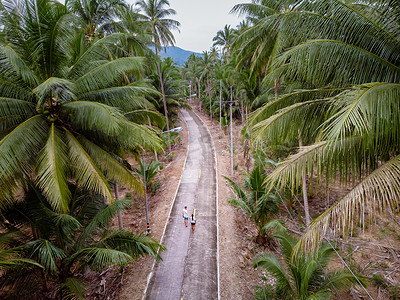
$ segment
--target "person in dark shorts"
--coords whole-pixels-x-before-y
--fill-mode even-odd
[[[196,222],[196,217],[195,219],[194,214],[192,214],[191,217],[191,224],[192,232],[194,233]]]
[[[184,223],[187,228],[188,226],[188,221],[189,217],[188,215],[187,206],[185,206],[183,210],[182,215],[184,219]]]

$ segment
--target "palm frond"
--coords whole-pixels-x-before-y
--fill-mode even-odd
[[[331,83],[340,86],[348,83],[355,84],[361,84],[365,82],[398,82],[400,79],[400,68],[391,62],[368,51],[348,43],[335,40],[321,40],[309,41],[296,46],[282,54],[275,62],[276,66],[289,61],[287,72],[293,80],[305,80],[318,86],[322,86]],[[335,64],[325,58],[335,58]]]
[[[10,128],[19,124],[25,120],[31,117],[35,114],[35,107],[33,103],[26,101],[18,99],[12,98],[0,97],[0,131]]]
[[[51,98],[57,96],[57,100],[63,103],[69,102],[76,99],[73,91],[74,84],[70,81],[63,78],[50,77],[34,88],[33,91],[38,97],[37,108],[41,107],[47,102],[51,101]],[[55,93],[56,90],[61,90],[63,92]],[[47,103],[48,105],[51,103]]]
[[[253,139],[255,143],[262,143],[266,140],[272,143],[280,144],[284,144],[285,141],[298,139],[299,132],[301,132],[303,139],[315,139],[318,132],[317,129],[324,119],[324,106],[328,103],[328,99],[318,99],[316,100],[311,100],[294,104],[284,108],[265,120],[261,121],[253,126],[254,135]],[[309,121],[313,119],[313,123]]]
[[[239,185],[229,178],[225,176],[221,176],[230,183],[235,193],[238,197],[238,198],[243,199],[246,203],[247,201],[247,196],[245,192],[241,189]]]
[[[117,181],[120,185],[128,186],[132,189],[134,189],[137,191],[142,191],[140,180],[133,175],[127,168],[115,159],[115,158],[100,147],[90,141],[82,136],[78,136],[77,138],[80,144],[84,147],[86,151],[106,177],[113,181]]]
[[[102,173],[98,167],[94,162],[90,156],[79,142],[71,133],[66,130],[66,138],[69,148],[69,155],[70,159],[71,167],[75,176],[77,184],[83,188],[91,190],[104,196],[107,200],[112,202],[114,199],[111,194],[109,185],[107,181]]]
[[[400,192],[400,183],[398,179],[400,176],[400,156],[396,156],[371,173],[356,186],[344,197],[337,202],[312,222],[308,230],[299,241],[295,248],[295,252],[306,249],[316,249],[317,246],[330,230],[331,225],[333,229],[333,233],[340,232],[345,238],[349,231],[353,231],[356,222],[360,222],[365,225],[368,221],[372,222],[377,213],[385,215],[399,208]],[[368,220],[365,220],[366,211],[370,213]]]
[[[318,175],[317,178],[318,183],[324,175],[327,182],[331,179],[335,180],[337,177],[337,171],[339,171],[339,178],[346,183],[355,178],[359,178],[367,168],[366,165],[370,158],[369,153],[361,151],[362,149],[361,137],[355,136],[336,141],[322,141],[309,146],[302,147],[298,153],[291,155],[279,164],[277,168],[268,176],[267,180],[272,186],[279,187],[284,187],[288,185],[293,189],[301,185],[303,174],[313,175],[313,171],[316,170]]]
[[[61,284],[60,284],[58,288],[63,290],[63,292],[67,299],[76,300],[84,300],[86,299],[85,294],[87,288],[87,284],[85,280],[81,278],[73,277],[69,277]]]
[[[347,136],[356,134],[364,137],[368,140],[373,136],[379,137],[377,147],[383,152],[391,150],[393,144],[398,145],[400,125],[400,114],[398,100],[400,97],[400,83],[371,83],[353,87],[351,90],[341,93],[333,99],[333,105],[338,108],[338,112],[326,121],[324,131],[324,138],[331,140],[341,139]]]
[[[163,142],[161,138],[156,134],[156,132],[147,127],[143,125],[139,125],[129,121],[126,121],[123,127],[123,129],[119,136],[120,138],[120,142],[125,149],[135,150],[135,147],[142,147],[147,150],[154,151],[154,150],[158,152],[163,151]]]
[[[165,118],[162,114],[157,111],[143,110],[132,110],[134,111],[129,111],[124,114],[127,118],[128,119],[133,122],[139,124],[144,124],[148,123],[149,119],[152,124],[157,124],[160,128],[164,128],[166,123]]]
[[[67,103],[61,106],[59,113],[61,118],[71,123],[76,129],[83,130],[95,130],[100,131],[108,135],[111,134],[119,134],[122,129],[126,121],[124,117],[118,108],[95,102],[83,101],[75,101],[73,102]]]
[[[29,173],[31,171],[26,164],[26,162],[35,157],[39,152],[35,149],[40,149],[42,144],[44,144],[48,129],[48,125],[41,116],[36,115],[23,122],[15,128],[0,140],[0,168],[2,171],[0,175],[0,182],[12,178],[18,174],[23,170]]]
[[[35,257],[40,264],[44,267],[46,271],[52,273],[56,273],[58,269],[57,262],[62,259],[67,257],[67,255],[64,251],[53,244],[47,240],[41,239],[26,243],[26,249],[30,249],[31,257]]]
[[[87,71],[92,69],[97,66],[99,66],[99,62],[104,62],[104,59],[108,58],[105,54],[105,50],[107,45],[112,45],[117,43],[126,39],[126,34],[122,33],[115,33],[108,35],[103,38],[96,41],[84,52],[74,64],[66,77],[75,80],[84,75]]]
[[[128,208],[130,200],[126,199],[116,201],[109,205],[98,213],[90,222],[85,228],[79,237],[76,244],[78,249],[85,245],[89,245],[91,241],[89,238],[93,238],[93,236],[96,230],[105,228],[116,214]]]
[[[37,181],[39,187],[55,211],[64,213],[68,211],[68,204],[71,197],[71,194],[68,188],[67,179],[68,163],[69,163],[67,154],[68,152],[67,146],[64,142],[60,133],[55,127],[54,123],[52,123],[49,132],[48,139],[38,158],[37,163],[38,164],[37,171],[38,172]]]
[[[76,86],[77,94],[83,94],[95,90],[103,89],[121,80],[123,74],[127,72],[131,72],[135,77],[140,79],[143,71],[143,58],[139,57],[128,57],[124,58],[121,58],[111,61],[102,64],[90,70],[75,81]]]
[[[72,262],[80,263],[84,264],[88,264],[91,269],[99,271],[109,266],[113,265],[126,266],[130,262],[134,260],[129,254],[119,251],[112,249],[99,248],[93,247],[85,248],[75,253],[68,259]]]
[[[12,48],[9,46],[5,46],[2,50],[7,58],[14,72],[23,79],[23,81],[27,83],[29,87],[33,87],[37,86],[38,82],[37,78],[30,68],[26,64],[23,58],[21,58],[19,54]]]
[[[293,288],[292,288],[290,279],[284,268],[282,266],[275,255],[269,254],[261,254],[255,258],[253,263],[253,267],[260,267],[264,269],[278,279],[280,286],[276,288],[279,288],[283,293],[281,296],[291,297],[290,296],[295,294]]]
[[[0,272],[4,272],[7,270],[11,270],[16,269],[20,270],[23,269],[27,269],[35,266],[36,267],[43,268],[43,266],[35,261],[30,259],[20,258],[10,258],[12,259],[0,260]]]
[[[119,230],[113,232],[109,235],[97,243],[97,245],[118,250],[127,253],[132,257],[136,259],[142,256],[149,255],[155,256],[156,260],[161,260],[160,252],[166,251],[166,247],[160,244],[153,238],[143,234],[136,236],[130,232],[126,230]]]
[[[87,93],[79,95],[79,100],[96,101],[107,105],[119,107],[125,111],[131,109],[139,108],[143,108],[147,107],[151,108],[154,106],[142,96],[149,96],[147,95],[156,96],[160,96],[158,92],[152,88],[133,85],[128,85],[124,86],[109,87],[104,89],[98,90],[92,90]]]

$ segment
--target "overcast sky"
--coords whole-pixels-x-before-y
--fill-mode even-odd
[[[235,4],[251,2],[248,0],[169,0],[170,7],[176,10],[177,14],[173,18],[181,23],[180,33],[174,31],[174,35],[176,40],[176,46],[188,50],[196,52],[208,51],[213,44],[212,40],[219,30],[222,30],[227,23],[234,29],[240,22],[238,15],[230,15],[229,12]],[[133,0],[128,1],[132,3],[137,2]]]

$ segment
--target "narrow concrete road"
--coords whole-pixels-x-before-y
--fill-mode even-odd
[[[182,111],[183,116],[188,126],[189,134],[189,147],[187,159],[174,205],[171,211],[162,243],[167,247],[167,251],[162,254],[163,261],[156,263],[146,291],[145,299],[172,299],[176,300],[185,299],[218,299],[217,250],[216,186],[215,159],[211,144],[211,138],[206,128],[192,111]],[[186,204],[190,215],[196,209],[197,226],[194,233],[191,232],[190,223],[186,228],[183,221],[182,210]]]

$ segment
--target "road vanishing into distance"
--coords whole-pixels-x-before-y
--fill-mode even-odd
[[[187,158],[175,200],[169,217],[164,235],[161,242],[167,247],[167,251],[162,254],[162,261],[156,263],[151,274],[146,290],[145,299],[164,299],[219,299],[219,290],[217,231],[217,213],[216,170],[215,157],[211,137],[206,127],[195,113],[183,109],[182,114],[187,124],[189,133],[189,144]],[[187,206],[190,216],[195,209],[197,222],[195,232],[191,232],[190,223],[185,227],[182,215],[183,206]]]

